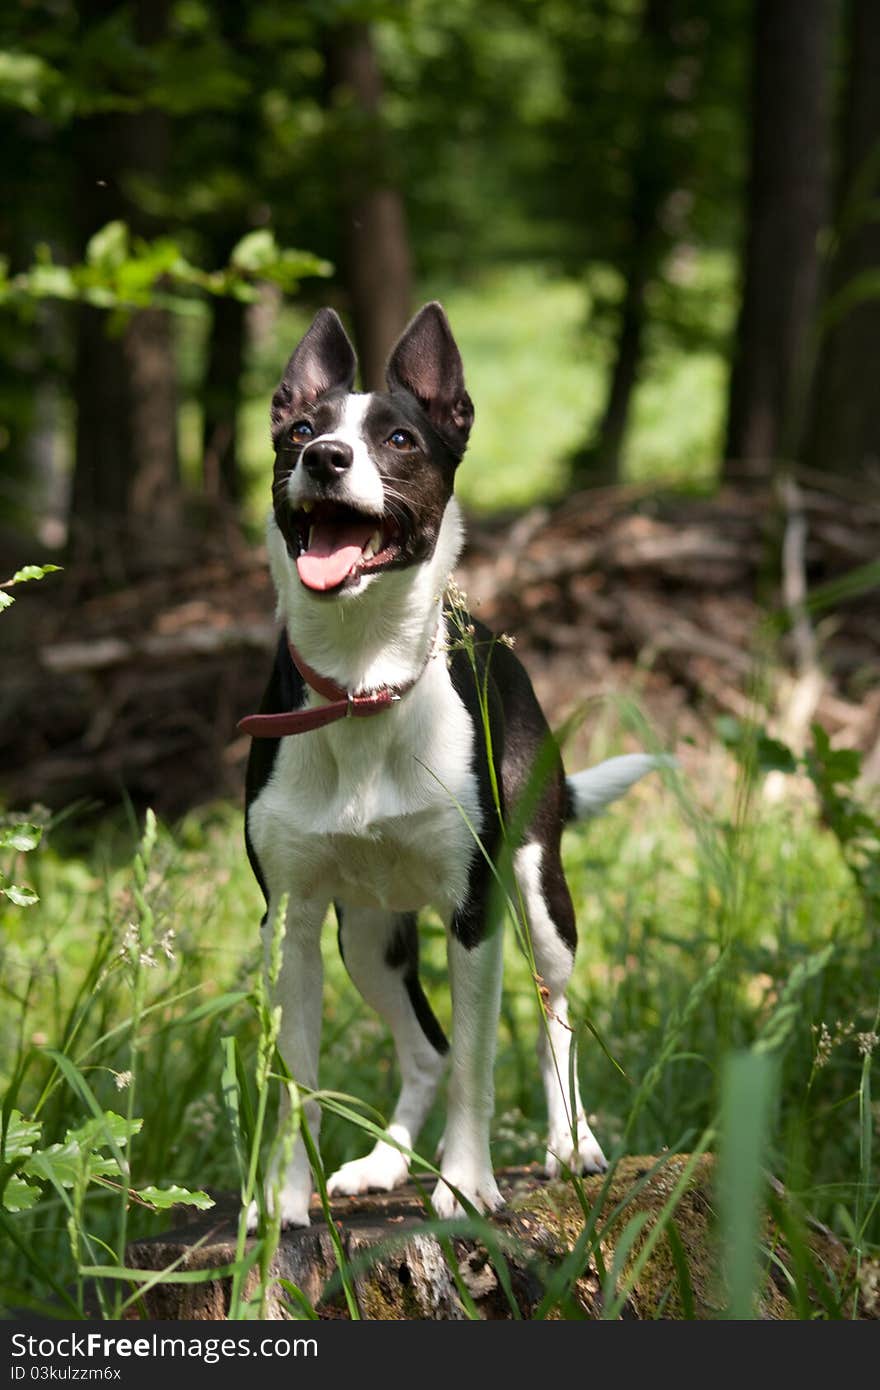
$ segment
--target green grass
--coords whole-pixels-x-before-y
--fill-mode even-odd
[[[581,945],[571,991],[583,1090],[605,1148],[655,1154],[686,1134],[693,1145],[718,1113],[721,1072],[731,1054],[756,1046],[772,1051],[779,1077],[776,1109],[753,1144],[809,1210],[829,1223],[863,1253],[876,1248],[880,1233],[868,1138],[877,1121],[856,1036],[875,1028],[880,951],[859,892],[833,836],[819,825],[809,797],[771,810],[754,795],[747,805],[719,754],[712,786],[671,789],[652,777],[598,822],[566,833],[565,860],[578,912]],[[191,813],[173,831],[161,830],[141,897],[149,906],[156,964],[142,970],[136,1092],[117,1089],[131,1063],[132,976],[120,954],[129,924],[144,914],[132,868],[135,829],[121,816],[96,823],[74,813],[26,863],[27,877],[42,898],[35,908],[4,910],[0,1047],[8,1102],[44,1124],[44,1143],[87,1119],[82,1096],[47,1057],[55,1047],[78,1066],[101,1107],[144,1118],[132,1143],[132,1184],[237,1190],[242,1179],[220,1099],[225,1037],[235,1037],[242,1073],[254,1075],[260,1029],[250,993],[258,974],[261,901],[245,860],[238,809],[218,806]],[[543,1105],[534,1053],[538,1022],[533,981],[509,929],[498,1068],[495,1164],[537,1159],[542,1151]],[[321,1087],[348,1092],[388,1116],[397,1084],[390,1040],[346,978],[329,921],[324,940],[327,973]],[[27,1248],[70,1287],[75,1276],[62,1197],[48,1189],[32,1211],[9,1217]],[[424,922],[424,979],[441,1022],[449,1024],[442,928],[430,916]],[[48,1297],[45,1279],[6,1241],[0,1271],[6,1302]],[[370,1141],[353,1123],[327,1113],[321,1139],[326,1171],[363,1152]],[[84,1228],[112,1244],[120,1213],[115,1195],[94,1183],[85,1195]],[[134,1207],[127,1217],[128,1236],[162,1229],[169,1218]],[[443,1121],[438,1103],[418,1147],[430,1159]],[[824,1022],[837,1039],[824,1066],[816,1066],[818,1029]]]

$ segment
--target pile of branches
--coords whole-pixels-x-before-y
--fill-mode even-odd
[[[720,713],[748,718],[759,684],[779,733],[797,744],[814,717],[842,744],[863,749],[868,771],[880,776],[880,618],[875,595],[844,580],[880,556],[880,502],[867,502],[844,485],[807,475],[771,492],[725,489],[710,500],[627,487],[585,492],[512,518],[473,523],[459,581],[482,620],[514,636],[552,721],[559,721],[575,706],[595,698],[633,695],[667,743],[683,735],[705,744]],[[85,577],[69,571],[31,589],[2,620],[6,657],[0,677],[0,790],[9,802],[58,806],[82,796],[112,802],[124,794],[170,815],[217,795],[240,794],[248,740],[236,734],[236,719],[257,708],[278,637],[264,552],[240,544],[216,557],[149,577],[127,587],[88,596]],[[835,601],[817,609],[807,598],[817,587],[839,586]]]

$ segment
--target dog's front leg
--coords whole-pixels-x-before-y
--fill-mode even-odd
[[[449,936],[448,953],[453,1012],[450,1080],[441,1172],[432,1200],[439,1217],[460,1215],[462,1209],[451,1187],[455,1187],[480,1210],[496,1210],[504,1203],[494,1178],[490,1152],[490,1129],[494,1100],[494,1064],[501,994],[503,943],[503,928],[498,922],[477,945],[467,946],[456,936],[454,924]]]
[[[284,929],[283,956],[279,977],[273,991],[273,1002],[281,1007],[281,1016],[278,1049],[293,1079],[306,1089],[317,1090],[322,1016],[323,967],[320,946],[321,929],[328,903],[296,902],[291,898]],[[283,1088],[279,1117],[279,1140],[266,1187],[266,1201],[272,1211],[280,1208],[282,1227],[308,1226],[312,1179],[307,1153],[301,1138],[296,1138],[291,1159],[282,1172],[279,1154],[282,1146],[280,1141],[290,1117],[288,1092]],[[320,1106],[309,1100],[303,1106],[303,1120],[317,1146],[320,1124]],[[267,972],[271,949],[274,915],[271,909],[262,929]]]

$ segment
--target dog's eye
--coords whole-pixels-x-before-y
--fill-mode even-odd
[[[386,441],[392,448],[402,451],[408,451],[416,448],[416,442],[412,435],[406,430],[398,429],[393,432]]]
[[[295,423],[291,426],[289,433],[289,438],[291,442],[298,445],[306,442],[314,437],[314,430],[312,426],[308,421],[303,420]]]

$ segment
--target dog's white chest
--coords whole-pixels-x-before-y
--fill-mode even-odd
[[[467,822],[480,829],[479,799],[473,770],[474,736],[471,720],[453,688],[441,656],[397,708],[374,717],[343,721],[313,733],[282,739],[270,779],[250,807],[248,830],[272,893],[288,891],[302,899],[332,901],[407,912],[431,904],[444,912],[463,900],[475,843]]]

